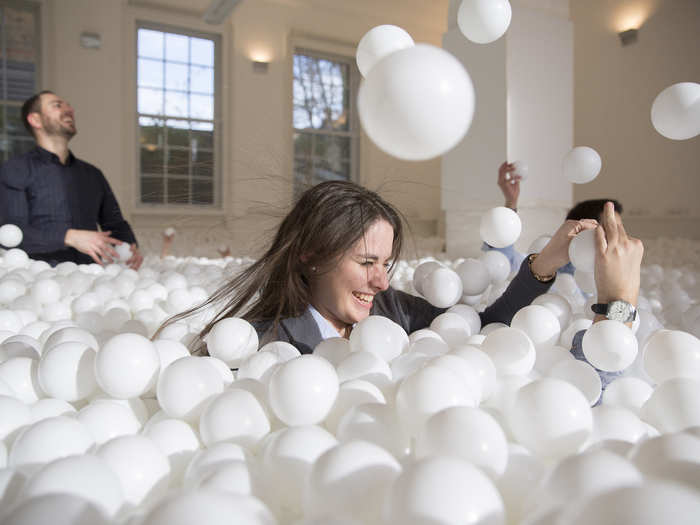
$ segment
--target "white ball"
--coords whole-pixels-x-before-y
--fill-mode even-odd
[[[332,365],[324,359],[313,355],[303,355],[281,365],[274,373],[270,379],[268,395],[271,408],[279,419],[290,426],[316,424],[325,419],[334,404],[339,388],[338,376]]]
[[[545,482],[543,488],[550,500],[556,504],[567,504],[577,499],[591,496],[625,486],[640,486],[643,482],[643,477],[639,471],[631,462],[608,450],[594,450],[571,456],[564,459],[556,466]]]
[[[86,453],[93,447],[95,442],[89,431],[80,421],[68,416],[56,416],[38,422],[27,428],[18,436],[10,450],[9,458],[9,465],[16,468],[21,467],[33,469],[60,458],[72,455]]]
[[[392,406],[380,403],[365,403],[352,407],[339,421],[337,432],[338,439],[342,442],[361,440],[372,442],[389,451],[397,458],[401,459],[407,457],[411,452],[409,436],[405,433],[401,426],[395,410]]]
[[[191,423],[198,420],[205,405],[213,398],[224,390],[223,379],[217,369],[205,360],[194,356],[188,356],[176,360],[161,372],[157,385],[157,398],[164,411],[171,417],[185,420]]]
[[[522,331],[516,328],[505,327],[496,330],[488,334],[481,346],[481,350],[490,357],[500,375],[526,375],[532,370],[536,357],[535,347],[529,337]]]
[[[29,257],[26,252],[18,248],[12,248],[5,253],[3,259],[5,266],[9,268],[26,268],[29,264]]]
[[[6,444],[11,445],[17,435],[25,426],[31,422],[31,413],[29,405],[24,403],[18,399],[5,395],[0,395],[0,412],[3,416],[0,419],[0,441],[4,441]]]
[[[164,497],[170,481],[170,465],[166,456],[149,438],[141,435],[126,436],[118,437],[102,445],[96,454],[103,459],[120,480],[125,498],[126,503],[135,506],[142,505],[152,505]]]
[[[536,347],[543,346],[552,346],[559,340],[561,328],[557,316],[549,309],[543,306],[534,304],[521,308],[513,317],[511,323],[511,327],[520,330],[525,333]]]
[[[413,277],[413,287],[419,294],[423,295],[423,290],[422,285],[424,278],[429,274],[436,269],[444,266],[440,262],[430,260],[422,263],[417,266],[414,272]]]
[[[463,288],[463,294],[470,295],[477,295],[483,293],[491,282],[491,275],[485,264],[479,259],[468,258],[458,265],[455,271],[459,276],[462,282]]]
[[[127,399],[141,396],[152,388],[158,378],[160,367],[159,355],[154,345],[150,340],[143,336],[131,333],[123,333],[110,338],[98,351],[95,361],[95,377],[100,387],[112,397],[120,399]]]
[[[286,511],[292,514],[299,514],[301,510],[303,493],[305,489],[305,483],[300,483],[300,480],[306,480],[315,462],[324,453],[338,444],[337,439],[326,430],[318,426],[312,426],[286,427],[278,431],[267,444],[261,454],[262,467],[269,490],[274,490],[276,503],[282,511]]]
[[[676,377],[686,377],[700,380],[700,339],[685,332],[673,330],[660,330],[653,334],[647,341],[643,349],[643,359],[645,372],[657,383]]]
[[[583,353],[588,361],[598,369],[606,371],[618,371],[623,370],[631,365],[637,357],[638,343],[632,332],[625,324],[612,320],[604,320],[596,323],[586,330],[582,342]]]
[[[124,504],[124,494],[119,480],[103,459],[90,454],[74,455],[54,461],[45,466],[28,481],[22,492],[24,498],[28,500],[42,495],[58,493],[75,495],[85,499],[105,511],[108,517],[114,519]]]
[[[180,494],[175,494],[158,503],[148,514],[144,522],[150,525],[190,525],[194,523],[205,523],[209,525],[229,525],[233,523],[244,525],[276,525],[277,521],[268,508],[257,498],[208,489],[199,489]]]
[[[61,296],[61,288],[55,279],[38,279],[33,285],[31,289],[31,298],[37,303],[43,305],[57,302]]]
[[[567,180],[573,183],[580,184],[588,183],[597,177],[601,169],[602,163],[600,156],[594,149],[586,146],[580,146],[572,149],[563,159],[563,173]]]
[[[350,344],[347,339],[340,337],[333,337],[324,340],[315,347],[313,351],[313,354],[326,359],[332,364],[337,367],[339,363],[349,355],[350,351]]]
[[[508,458],[508,449],[506,436],[502,428],[492,416],[486,412],[477,408],[465,407],[450,407],[432,416],[427,422],[422,432],[417,436],[416,451],[419,458],[434,455],[447,455],[459,457],[473,464],[481,469],[493,479],[498,479],[505,471]]]
[[[623,441],[632,444],[636,443],[647,436],[649,426],[630,410],[622,407],[618,407],[602,404],[597,406],[593,407],[592,411],[594,419],[594,428],[590,441],[593,443],[607,441]]]
[[[596,252],[595,243],[595,230],[584,230],[575,236],[570,243],[568,251],[570,260],[576,269],[593,274],[595,267],[595,256]]]
[[[555,378],[563,380],[571,384],[580,390],[584,395],[592,407],[597,402],[602,392],[602,383],[599,375],[591,365],[582,361],[574,359],[566,359],[554,364],[549,372],[549,376]]]
[[[483,351],[473,346],[468,345],[461,346],[452,351],[449,355],[455,355],[466,361],[476,372],[480,382],[480,390],[482,394],[482,400],[488,399],[494,392],[496,388],[497,377],[497,371],[492,359]]]
[[[440,366],[434,366],[428,365],[405,378],[399,386],[396,395],[396,409],[403,426],[409,434],[414,436],[418,434],[428,418],[441,410],[454,406],[476,406],[479,400],[475,397],[474,392],[466,386],[459,375]]]
[[[128,243],[124,242],[115,246],[114,249],[117,254],[117,261],[124,262],[130,259],[132,255],[132,246]]]
[[[77,495],[62,493],[52,493],[34,497],[25,501],[12,509],[3,522],[4,525],[35,525],[39,523],[52,523],[52,525],[110,525],[111,521],[107,518],[102,509],[93,503]]]
[[[184,421],[177,419],[163,419],[159,421],[149,421],[144,430],[143,434],[152,440],[169,459],[171,471],[171,479],[173,484],[180,483],[186,467],[196,452],[202,448],[198,435],[190,425]]]
[[[603,394],[603,402],[605,405],[625,408],[637,414],[642,406],[649,398],[653,391],[653,387],[643,380],[635,377],[618,377],[608,384]]]
[[[365,378],[369,380],[373,378],[382,377],[388,381],[392,381],[392,373],[388,363],[375,354],[368,352],[352,352],[337,367],[337,373],[339,382],[345,382],[360,378]]]
[[[587,272],[577,269],[574,271],[574,278],[576,283],[582,291],[588,294],[596,294],[597,289],[596,288],[595,277],[593,272]],[[595,297],[591,297],[584,307],[584,311],[583,313],[593,319],[594,315],[589,307],[596,302]]]
[[[22,242],[23,236],[21,229],[17,226],[13,224],[5,224],[0,227],[0,244],[6,248],[14,248]]]
[[[202,440],[205,446],[224,441],[237,443],[249,449],[253,450],[257,444],[270,430],[270,423],[265,410],[258,399],[253,394],[246,390],[235,388],[230,388],[209,402],[200,417],[199,429]]]
[[[358,45],[356,53],[356,59],[358,68],[363,77],[366,77],[374,65],[392,53],[415,45],[411,36],[406,31],[399,27],[392,25],[381,25],[373,28],[363,36]]]
[[[465,523],[503,524],[505,520],[505,512],[502,498],[491,480],[475,466],[461,458],[446,456],[432,456],[407,465],[392,487],[387,504],[388,523],[405,524],[432,523],[448,524]]]
[[[666,433],[677,432],[693,426],[700,426],[700,380],[680,377],[668,380],[658,385],[652,394],[640,410],[640,415],[644,421],[649,423],[661,432]]]
[[[520,176],[522,180],[526,180],[529,174],[529,166],[525,162],[517,160],[513,164],[515,171],[513,173]]]
[[[654,100],[651,110],[651,120],[654,127],[664,137],[675,140],[684,140],[692,138],[700,134],[700,84],[691,82],[681,82],[665,88]]]
[[[42,356],[38,366],[38,380],[44,392],[51,397],[71,402],[82,400],[93,394],[97,388],[94,365],[96,354],[93,348],[82,342],[64,342],[52,346]]]
[[[314,463],[308,478],[308,488],[304,500],[304,511],[308,517],[319,517],[327,515],[353,516],[365,522],[376,522],[380,516],[387,491],[401,471],[401,467],[397,460],[386,450],[372,443],[363,441],[353,441],[337,445],[324,453]]]
[[[238,367],[243,360],[257,350],[259,342],[257,333],[251,324],[244,320],[239,318],[226,318],[216,323],[206,337],[207,348],[211,356],[219,358],[232,368]]]
[[[489,245],[496,248],[502,248],[514,244],[520,236],[522,228],[522,223],[517,213],[511,209],[506,207],[495,207],[483,214],[481,218],[480,227],[480,236],[482,240]]]
[[[434,306],[441,308],[447,308],[457,303],[462,296],[462,282],[458,274],[449,268],[443,267],[434,270],[422,280],[422,292],[425,298]]]
[[[467,321],[470,327],[472,336],[478,334],[481,329],[481,319],[476,309],[472,306],[461,304],[456,304],[448,309],[447,313],[454,313],[459,315]]]
[[[518,390],[513,404],[507,415],[510,427],[514,437],[522,444],[539,456],[557,459],[578,451],[592,432],[593,420],[589,403],[579,389],[564,381],[552,378],[544,378],[525,385]]]
[[[358,98],[358,110],[363,129],[376,145],[386,153],[405,160],[427,160],[443,154],[460,142],[470,126],[474,110],[474,91],[471,79],[461,63],[446,50],[427,44],[419,44],[413,47],[394,52],[374,66],[360,87]]]
[[[385,317],[375,315],[371,315],[355,325],[349,337],[350,351],[355,352],[364,351],[372,353],[388,362],[392,360],[407,350],[409,342],[408,336],[401,326]]]
[[[105,399],[98,399],[83,407],[76,416],[78,420],[84,424],[99,445],[119,436],[139,433],[142,423],[134,412],[129,406],[121,403],[117,400]]]
[[[27,357],[12,357],[1,363],[0,364],[0,381],[4,382],[18,399],[29,404],[33,403],[46,396],[40,386],[38,379],[38,360]]]
[[[468,321],[462,316],[456,313],[450,312],[446,312],[435,317],[429,326],[431,330],[439,334],[442,339],[451,347],[456,347],[457,345],[465,343],[467,337],[471,336],[471,327]],[[448,347],[445,351],[449,351]]]
[[[497,284],[504,282],[507,278],[511,271],[510,261],[509,261],[507,256],[497,250],[488,250],[481,255],[481,260],[487,268],[492,283]],[[531,250],[529,253],[533,253]]]
[[[493,42],[501,37],[507,30],[511,21],[512,12],[509,0],[463,0],[458,10],[458,26],[466,38],[477,44],[485,44]]]
[[[572,312],[571,305],[565,298],[560,295],[552,293],[545,293],[535,298],[531,304],[543,306],[549,309],[558,319],[560,328],[563,330],[568,327]]]

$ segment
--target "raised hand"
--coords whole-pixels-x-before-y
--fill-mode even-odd
[[[140,251],[134,242],[131,246],[132,256],[126,261],[126,265],[130,268],[135,269],[133,270],[138,270],[141,265],[143,261],[143,257]]]
[[[601,219],[601,223],[597,228],[595,234],[596,251],[595,264],[595,279],[599,303],[608,303],[614,300],[623,300],[636,306],[640,284],[640,271],[644,248],[642,242],[638,239],[628,236],[621,221],[616,220],[613,202],[606,202]]]
[[[590,230],[594,229],[598,226],[598,222],[593,219],[582,219],[580,220],[566,220],[554,234],[548,243],[541,251],[539,255],[532,264],[532,270],[539,275],[552,275],[561,267],[565,265],[569,262],[569,246],[573,238],[584,230]]]
[[[497,183],[503,194],[505,199],[505,206],[512,209],[517,209],[518,200],[520,191],[520,182],[522,178],[520,175],[516,175],[514,163],[509,163],[506,161],[499,166]]]

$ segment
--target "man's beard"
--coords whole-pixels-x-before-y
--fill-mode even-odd
[[[52,136],[61,136],[67,139],[71,138],[77,133],[77,129],[74,123],[71,125],[49,119],[42,116],[42,126],[46,134]]]

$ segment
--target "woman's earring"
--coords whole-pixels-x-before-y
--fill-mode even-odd
[[[311,269],[312,272],[316,272],[317,270],[318,269],[314,266],[312,266]]]

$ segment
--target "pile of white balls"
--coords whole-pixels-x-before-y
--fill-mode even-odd
[[[700,342],[697,338],[699,313],[697,275],[655,266],[643,268],[640,320],[632,329],[608,320],[592,326],[589,304],[573,277],[560,274],[552,290],[518,312],[511,325],[482,325],[477,312],[498,297],[509,282],[510,267],[506,256],[491,250],[479,259],[400,261],[392,286],[423,295],[435,304],[450,308],[427,328],[409,335],[387,318],[371,316],[357,325],[348,339],[327,339],[307,356],[288,343],[272,342],[260,347],[257,334],[247,322],[232,317],[218,322],[206,340],[210,357],[191,356],[186,346],[215,313],[216,307],[167,327],[153,342],[149,339],[165,318],[199,303],[251,260],[147,258],[139,272],[114,264],[105,266],[64,263],[52,268],[13,247],[0,259],[0,524],[19,525],[50,522],[57,525],[318,524],[624,524],[696,523],[700,512]],[[600,369],[623,372],[602,393],[600,376],[590,364],[574,359],[568,351],[576,332],[588,328],[583,341],[585,356]]]

